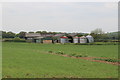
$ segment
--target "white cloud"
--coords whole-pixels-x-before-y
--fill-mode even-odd
[[[105,3],[104,6],[104,7],[112,9],[117,9],[118,7],[118,3],[116,2],[113,3],[113,2],[109,3]]]
[[[100,27],[104,29],[102,30],[109,31],[116,31],[117,29],[117,9],[116,7],[112,8],[107,6],[109,5],[113,5],[112,4],[112,3],[4,3],[3,6],[3,25],[4,25],[3,29],[5,30],[18,32],[22,30],[29,31],[43,30],[54,31],[65,31],[69,32],[76,31],[85,32],[89,32],[94,29],[98,27]],[[115,4],[113,3],[115,5],[117,4],[115,2]]]

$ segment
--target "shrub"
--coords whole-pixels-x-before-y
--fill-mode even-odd
[[[53,51],[48,51],[48,53],[53,53]]]
[[[73,53],[68,55],[71,57],[71,56],[75,56],[77,55]]]
[[[73,53],[70,55],[74,56],[77,55]]]
[[[110,62],[120,62],[120,60],[112,59],[104,59],[98,58],[94,58],[94,60],[98,60]]]
[[[62,55],[66,53],[63,53],[65,52],[59,51],[55,53],[58,54],[62,54]]]
[[[26,40],[25,39],[15,38],[7,38],[9,39],[4,39],[4,42],[26,42]]]
[[[74,56],[76,57],[83,57],[82,54],[78,54],[76,55]]]
[[[88,57],[87,53],[86,55],[82,56],[84,57]]]
[[[93,43],[75,43],[75,45],[118,45],[118,42],[95,42]]]

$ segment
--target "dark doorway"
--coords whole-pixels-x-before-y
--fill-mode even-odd
[[[73,43],[73,37],[71,36],[66,36],[68,37],[68,41],[71,43]]]

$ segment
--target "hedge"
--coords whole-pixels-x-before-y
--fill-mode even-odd
[[[25,39],[15,38],[10,38],[8,39],[3,39],[3,42],[26,42],[26,40]]]

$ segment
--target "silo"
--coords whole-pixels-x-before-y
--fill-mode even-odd
[[[74,38],[73,36],[73,43],[79,43],[79,37],[75,36]]]
[[[68,43],[68,37],[64,36],[60,37],[60,43]]]
[[[84,36],[83,36],[78,39],[80,39],[80,43],[87,43],[87,38]]]
[[[94,38],[90,35],[87,35],[86,38],[87,38],[89,43],[90,43],[94,42]]]

